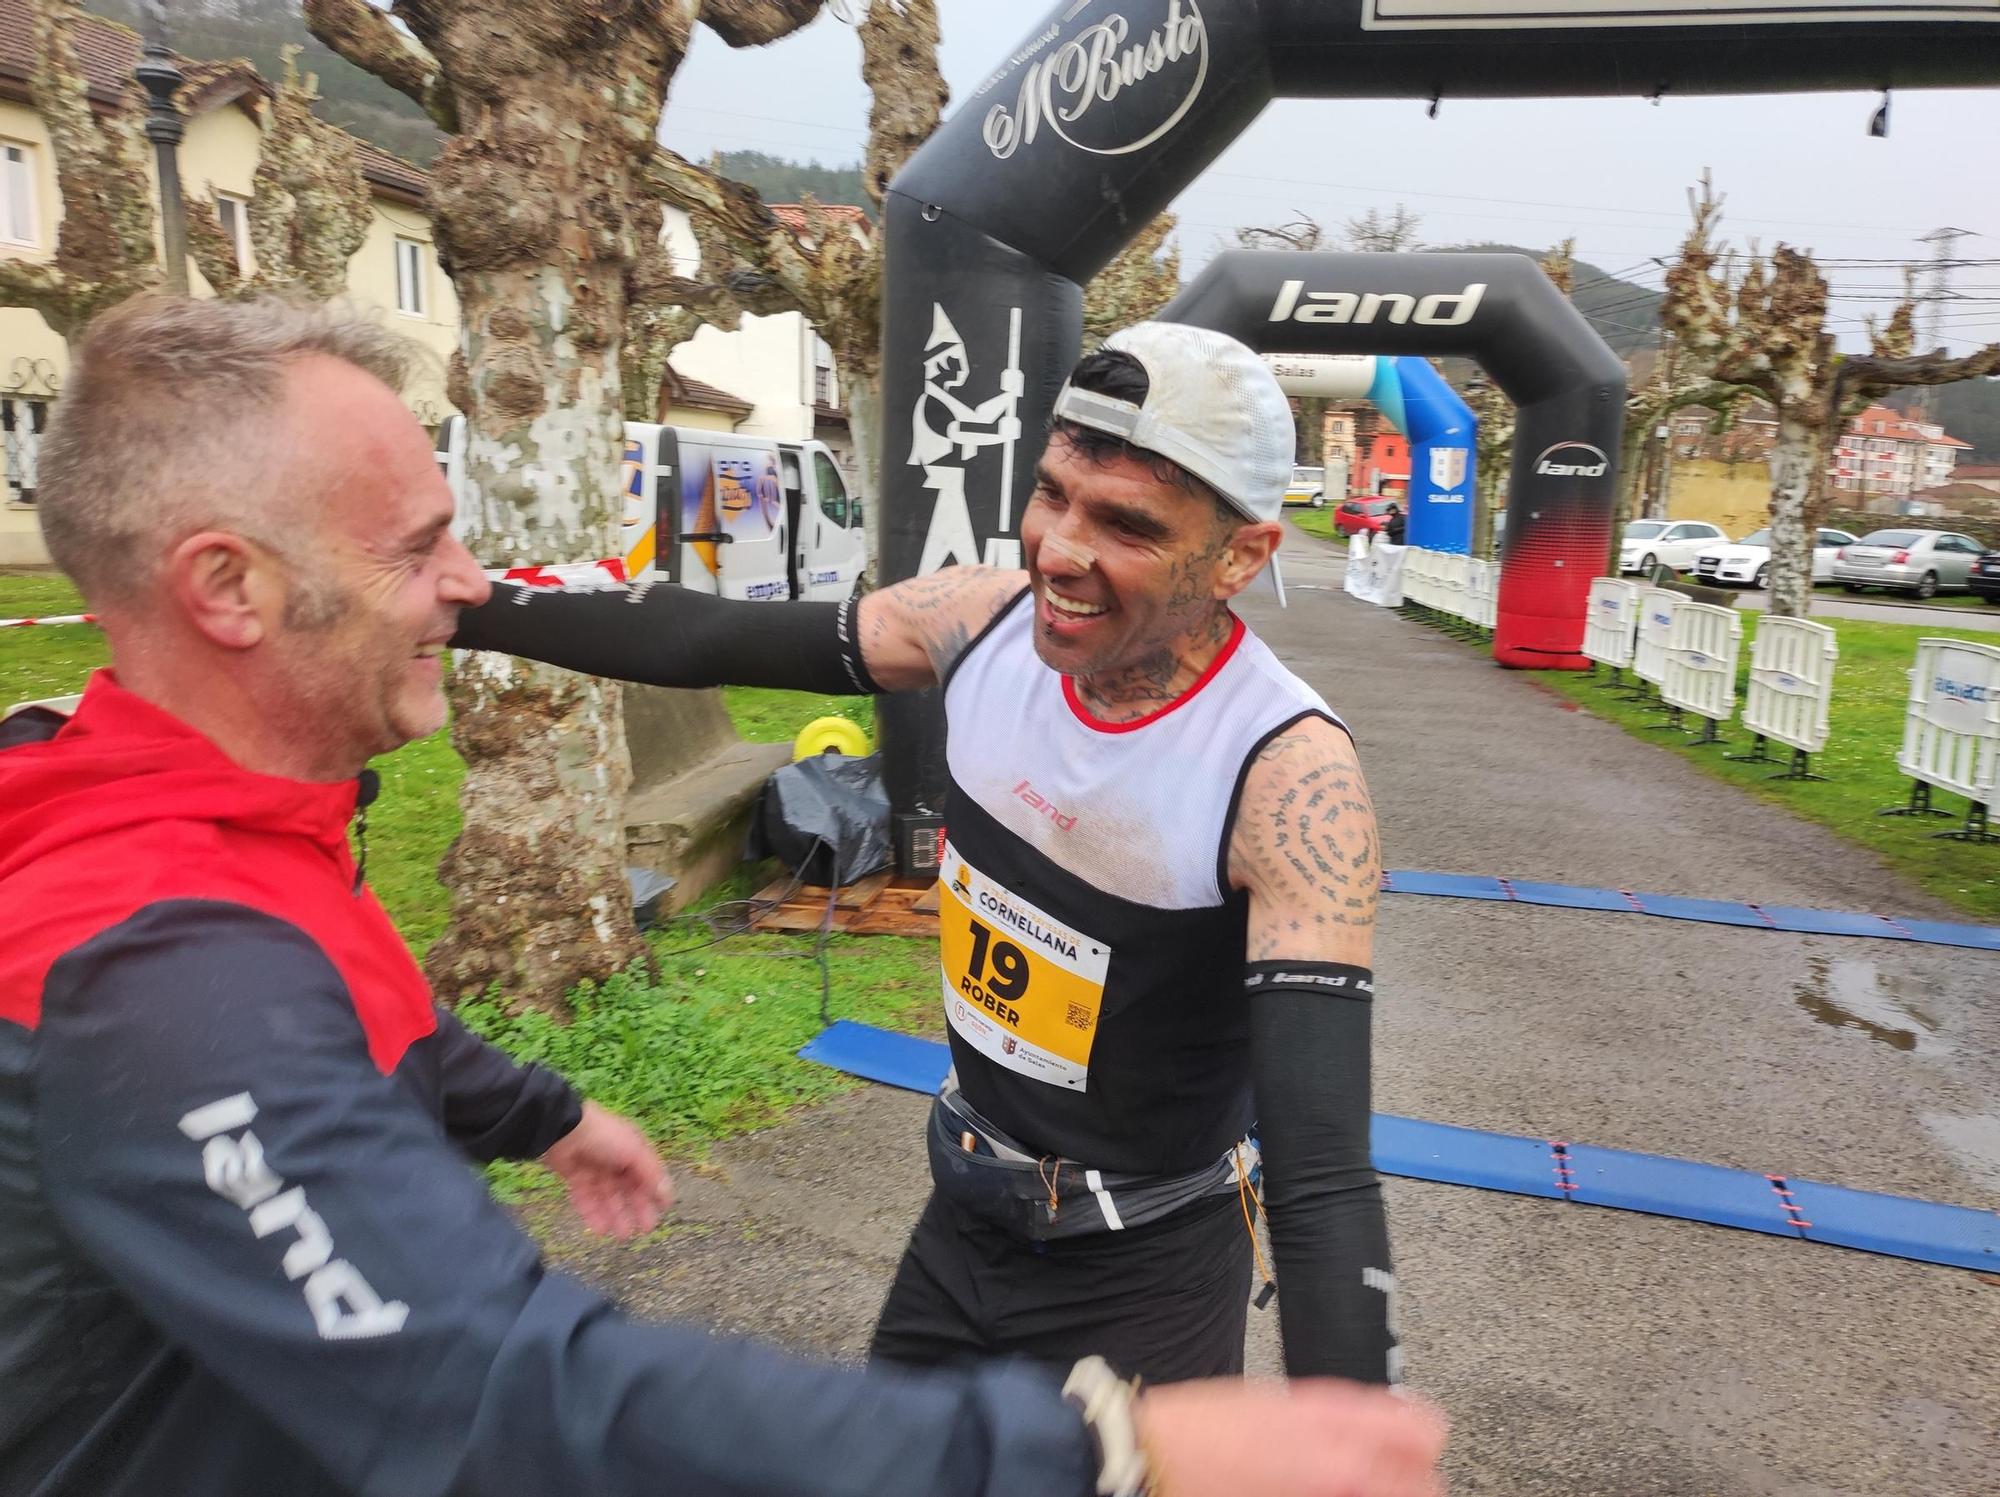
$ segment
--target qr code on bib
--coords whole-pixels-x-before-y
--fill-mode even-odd
[[[1071,1003],[1067,1005],[1066,1020],[1067,1024],[1080,1030],[1089,1030],[1092,1026],[1092,1014],[1088,1008],[1079,1004]]]

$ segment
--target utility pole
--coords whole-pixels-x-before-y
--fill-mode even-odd
[[[1944,308],[1946,302],[1955,299],[1951,287],[1951,275],[1958,263],[1953,253],[1958,240],[1975,232],[1958,228],[1943,227],[1921,237],[1918,242],[1931,245],[1932,253],[1927,270],[1925,289],[1920,298],[1924,306],[1924,322],[1928,342],[1917,351],[1924,352],[1945,347]],[[1917,407],[1920,421],[1934,423],[1936,406],[1936,386],[1921,387]]]
[[[162,0],[149,0],[144,6],[144,46],[140,62],[135,66],[134,76],[150,99],[144,132],[154,145],[161,203],[165,290],[178,295],[188,294],[186,219],[176,152],[184,132],[182,118],[172,99],[185,80],[168,44]]]

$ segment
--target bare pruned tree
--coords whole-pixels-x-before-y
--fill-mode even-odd
[[[136,293],[157,288],[162,280],[150,170],[151,151],[143,132],[145,105],[136,84],[127,84],[117,106],[100,115],[90,105],[87,80],[74,52],[74,36],[84,11],[76,0],[33,0],[36,61],[30,83],[30,100],[49,131],[63,212],[53,258],[45,262],[0,257],[0,303],[37,311],[52,331],[66,338],[74,336],[99,312]]]
[[[1383,253],[1406,252],[1420,248],[1417,237],[1422,218],[1399,202],[1387,213],[1371,207],[1364,213],[1346,220],[1343,226],[1343,237],[1348,248],[1358,252]]]
[[[1083,314],[1084,351],[1094,350],[1107,336],[1123,327],[1148,320],[1180,291],[1180,251],[1178,245],[1168,243],[1178,224],[1174,215],[1162,213],[1141,230],[1110,263],[1085,286]]]
[[[675,309],[663,316],[653,354],[663,370],[667,351],[705,321],[728,327],[743,312],[800,311],[831,347],[845,392],[857,463],[867,483],[879,475],[881,454],[880,347],[883,250],[881,238],[851,216],[806,201],[803,230],[789,228],[750,188],[662,148],[647,166],[646,183],[659,200],[686,210],[703,253],[695,287],[675,286],[659,300]],[[936,129],[949,96],[938,61],[939,31],[935,0],[873,0],[862,9],[858,0],[846,0],[835,12],[856,23],[871,102],[863,179],[868,198],[879,206],[896,171]],[[879,504],[865,506],[871,564],[879,554]]]
[[[1908,295],[1883,324],[1868,321],[1869,354],[1843,357],[1827,327],[1828,283],[1809,252],[1779,244],[1767,261],[1752,247],[1742,270],[1711,243],[1724,202],[1704,172],[1698,191],[1688,193],[1693,222],[1677,262],[1669,269],[1661,321],[1677,336],[1686,377],[1756,391],[1774,408],[1779,432],[1771,460],[1772,612],[1803,617],[1811,607],[1811,535],[1826,506],[1826,474],[1831,450],[1849,416],[1882,393],[1903,386],[1947,383],[2000,371],[2000,343],[1954,359],[1943,351],[1912,356],[1915,299]]]
[[[212,288],[223,297],[281,291],[327,301],[347,291],[348,263],[367,237],[372,203],[353,138],[312,114],[318,80],[296,70],[297,45],[283,49],[283,76],[264,111],[258,161],[246,217],[254,267],[246,276],[238,262],[238,247],[222,226],[211,198],[193,197],[188,204],[189,251]]]
[[[821,0],[678,0],[674,4],[578,5],[569,0],[395,0],[385,11],[363,0],[304,0],[309,29],[332,49],[416,101],[449,136],[432,169],[429,207],[441,261],[456,289],[462,322],[447,393],[466,417],[466,519],[474,549],[488,565],[589,561],[610,554],[616,532],[629,307],[658,293],[661,214],[656,136],[665,96],[699,21],[733,47],[765,45],[815,18]],[[576,981],[612,975],[643,955],[625,883],[624,797],[630,778],[619,693],[612,684],[488,655],[453,673],[454,740],[466,762],[463,829],[441,871],[452,896],[451,923],[426,960],[434,986],[448,996],[498,983],[512,1001],[557,1008]]]

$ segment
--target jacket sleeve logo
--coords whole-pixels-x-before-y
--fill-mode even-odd
[[[402,1328],[409,1313],[406,1303],[382,1300],[351,1262],[334,1256],[334,1244],[325,1221],[308,1205],[303,1187],[289,1187],[267,1163],[260,1140],[248,1127],[258,1110],[249,1092],[240,1092],[192,1110],[179,1120],[180,1132],[201,1145],[205,1181],[216,1194],[247,1213],[252,1233],[260,1240],[283,1232],[292,1234],[281,1264],[288,1280],[303,1283],[303,1295],[322,1340],[359,1340],[394,1334]]]

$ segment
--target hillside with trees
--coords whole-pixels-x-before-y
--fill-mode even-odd
[[[800,163],[753,150],[718,152],[710,164],[718,173],[752,188],[765,203],[796,203],[808,195],[821,204],[842,204],[861,208],[873,220],[877,210],[864,191],[860,162],[844,166],[823,166],[816,162]]]
[[[300,46],[298,69],[318,76],[320,100],[315,112],[322,118],[406,160],[428,166],[441,146],[441,134],[417,105],[385,83],[336,55],[308,32],[297,0],[184,0],[168,7],[170,41],[176,52],[193,59],[248,58],[267,80],[283,77],[282,48]],[[86,10],[143,31],[143,5],[137,0],[86,0]]]
[[[1664,293],[1635,282],[1611,276],[1599,267],[1579,259],[1574,262],[1574,285],[1570,298],[1608,345],[1623,358],[1639,349],[1656,347],[1660,341],[1659,314]],[[1484,242],[1433,246],[1441,250],[1487,253],[1515,253],[1539,260],[1544,251],[1509,244]]]

